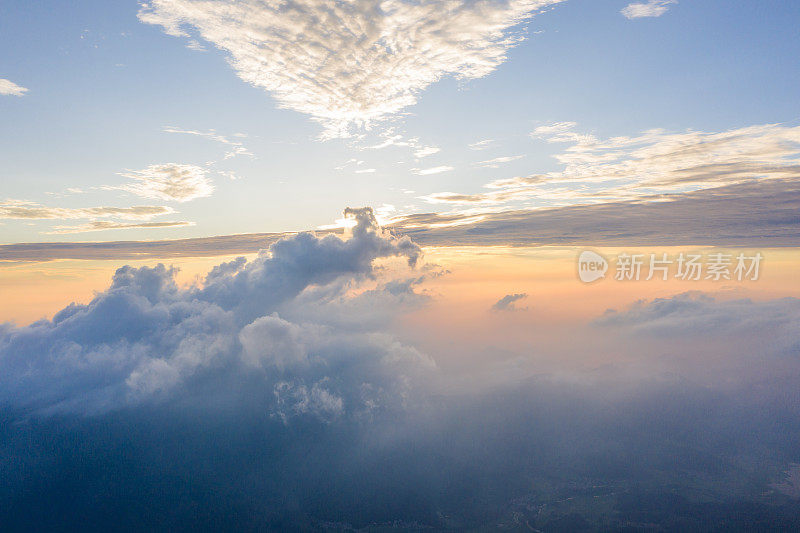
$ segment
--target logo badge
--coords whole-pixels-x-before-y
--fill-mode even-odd
[[[581,281],[585,283],[590,283],[600,279],[604,278],[608,268],[608,263],[605,258],[593,251],[587,250],[581,253],[578,259],[578,274]]]

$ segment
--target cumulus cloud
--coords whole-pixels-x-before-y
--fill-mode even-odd
[[[400,306],[414,285],[381,282],[373,266],[378,259],[400,257],[413,266],[420,259],[420,249],[410,239],[396,237],[379,228],[371,209],[347,209],[345,215],[356,220],[350,239],[301,233],[278,241],[251,261],[240,258],[217,266],[209,272],[202,285],[182,289],[175,283],[173,270],[164,266],[135,268],[127,266],[118,269],[108,290],[98,293],[88,305],[71,304],[53,317],[22,328],[4,326],[0,332],[0,406],[43,413],[63,412],[94,413],[189,393],[215,382],[223,393],[232,375],[240,384],[254,379],[258,390],[273,391],[264,405],[282,419],[293,413],[310,413],[325,418],[376,408],[375,399],[365,404],[361,392],[371,386],[383,396],[402,403],[411,376],[433,365],[430,359],[383,331],[371,331],[358,319],[349,324],[341,315],[345,309],[357,310],[376,302],[374,292],[381,293],[387,307]],[[340,313],[332,320],[324,310],[335,304]],[[374,287],[366,292],[356,288],[372,280]]]
[[[172,201],[185,202],[211,195],[214,189],[210,179],[206,176],[207,170],[195,165],[169,163],[165,164],[150,165],[143,170],[122,172],[122,176],[132,179],[135,183],[107,188],[124,190],[142,197]]]
[[[506,295],[497,301],[491,308],[494,311],[510,311],[519,310],[520,308],[516,307],[516,302],[528,297],[527,293],[515,293]]]
[[[300,0],[293,2],[166,0],[152,0],[142,6],[138,16],[142,22],[161,26],[168,35],[204,39],[227,53],[231,65],[244,82],[265,89],[283,107],[308,114],[323,125],[326,137],[347,136],[354,127],[361,127],[388,117],[415,103],[418,93],[446,75],[468,80],[486,76],[505,60],[508,49],[523,39],[522,33],[513,29],[536,13],[561,0],[477,0],[407,2],[402,0],[329,3],[316,0]]]
[[[20,97],[24,95],[30,90],[26,88],[16,84],[8,79],[0,79],[0,95],[7,95],[16,96]]]
[[[645,3],[631,3],[621,10],[621,12],[626,18],[631,19],[650,17],[659,17],[668,11],[670,5],[679,3],[675,0],[650,0]]]

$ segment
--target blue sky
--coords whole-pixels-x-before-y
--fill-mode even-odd
[[[22,96],[0,95],[0,155],[4,205],[71,209],[106,207],[159,206],[175,212],[121,219],[105,214],[51,214],[45,219],[4,214],[0,222],[3,243],[63,240],[158,239],[312,228],[332,222],[346,205],[393,205],[392,215],[445,211],[472,214],[479,211],[603,201],[596,198],[546,197],[533,190],[508,202],[431,202],[431,195],[453,192],[472,195],[486,192],[484,185],[493,181],[563,170],[565,164],[552,157],[570,149],[568,141],[548,142],[546,136],[531,137],[531,131],[555,123],[574,122],[569,131],[602,141],[658,128],[671,135],[693,130],[712,134],[778,122],[784,130],[751,133],[754,145],[777,133],[779,145],[796,143],[800,106],[800,69],[793,68],[800,53],[800,6],[795,2],[688,1],[666,4],[662,15],[630,19],[619,12],[630,2],[569,0],[545,8],[530,20],[505,30],[526,36],[492,71],[471,79],[458,80],[444,72],[440,80],[416,90],[417,103],[387,114],[368,130],[355,128],[349,137],[320,140],[326,129],[302,111],[304,103],[280,110],[273,91],[249,85],[225,59],[230,55],[186,25],[187,38],[167,35],[163,26],[140,20],[141,6],[137,2],[19,3],[5,7],[0,22],[0,77],[29,90]],[[145,196],[130,189],[152,164],[198,167],[214,192],[182,199]],[[170,220],[193,225],[83,231],[95,220],[133,226]],[[777,156],[759,156],[762,165],[789,164],[797,158],[797,144]],[[210,139],[211,130],[248,152],[224,160],[232,145]],[[396,134],[405,146],[369,149]],[[602,191],[623,181],[592,184],[587,191]],[[673,194],[704,187],[706,183],[665,190]],[[495,141],[482,150],[470,149],[469,144],[488,139]],[[413,153],[428,146],[440,150],[419,159]],[[573,190],[578,178],[551,187]],[[151,8],[165,15],[173,2]],[[372,77],[368,64],[354,66]],[[194,39],[205,51],[186,47]],[[170,133],[165,128],[207,134]],[[499,158],[517,159],[478,165]],[[721,158],[717,164],[742,163]]]

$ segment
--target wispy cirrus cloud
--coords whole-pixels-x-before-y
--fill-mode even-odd
[[[123,190],[143,197],[170,201],[185,202],[212,195],[214,187],[207,175],[207,169],[194,165],[171,163],[148,166],[144,169],[136,171],[127,171],[119,174],[125,177],[132,179],[134,183],[118,186],[108,186],[107,189],[114,189]]]
[[[631,3],[621,10],[621,12],[626,18],[631,19],[651,17],[659,17],[668,11],[670,5],[678,3],[677,0],[650,0],[645,3]]]
[[[163,221],[132,223],[109,221],[92,221],[88,223],[79,225],[56,225],[51,231],[43,232],[46,234],[70,234],[123,229],[154,229],[193,226],[195,222],[183,221]]]
[[[526,155],[517,155],[513,156],[509,156],[499,157],[487,160],[474,163],[475,165],[490,168],[499,168],[503,164],[507,163],[524,158]]]
[[[220,134],[213,129],[206,131],[193,130],[180,128],[169,126],[163,128],[163,132],[185,134],[203,137],[227,146],[228,150],[222,159],[230,159],[241,155],[253,157],[252,152],[240,141],[233,140],[225,136]]]
[[[513,29],[543,9],[562,0],[430,0],[419,2],[392,0],[380,2],[328,2],[321,0],[298,0],[290,3],[249,1],[152,0],[141,7],[138,17],[142,22],[161,26],[168,35],[206,40],[228,54],[230,63],[242,80],[271,94],[281,106],[309,115],[325,127],[323,137],[344,137],[359,128],[392,116],[414,103],[419,92],[446,75],[469,80],[486,76],[505,60],[508,49],[523,40],[522,32]]]
[[[445,165],[444,165],[423,169],[416,168],[411,171],[417,175],[431,175],[450,171],[454,170],[454,167]]]
[[[492,139],[486,139],[477,141],[468,145],[469,148],[473,150],[483,150],[488,148],[494,145],[496,141]]]
[[[175,213],[175,210],[167,206],[96,207],[76,208],[70,208],[46,206],[33,202],[9,199],[0,203],[0,219],[25,219],[29,220],[58,219],[88,219],[112,217],[125,220],[148,220],[158,216]]]
[[[396,132],[395,128],[389,127],[379,133],[380,142],[364,146],[356,147],[360,150],[380,150],[391,147],[403,147],[413,150],[413,154],[416,159],[421,159],[440,152],[440,147],[423,144],[418,137],[407,137],[402,134]]]
[[[440,148],[432,146],[424,146],[415,150],[414,155],[415,157],[420,159],[440,152]]]
[[[7,79],[0,78],[0,95],[6,95],[22,97],[30,90]]]
[[[601,139],[574,131],[575,123],[562,122],[534,129],[534,137],[551,142],[572,142],[571,146],[553,156],[564,166],[564,170],[496,180],[485,185],[490,191],[471,194],[448,192],[433,193],[422,198],[430,203],[448,203],[457,205],[496,204],[535,199],[546,205],[564,205],[609,202],[680,193],[759,180],[800,179],[800,128],[776,124],[757,125],[720,132],[689,131],[677,133],[654,129],[632,137],[623,136]]]

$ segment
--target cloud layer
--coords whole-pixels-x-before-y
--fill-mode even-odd
[[[174,213],[172,208],[165,206],[102,207],[72,208],[51,207],[32,202],[17,200],[7,200],[0,203],[0,218],[11,219],[79,219],[113,217],[128,220],[147,220],[157,216]]]
[[[630,246],[653,245],[748,246],[800,246],[800,185],[795,181],[773,180],[721,187],[684,194],[661,196],[643,200],[559,207],[534,210],[514,210],[476,214],[464,213],[423,213],[408,215],[391,225],[394,231],[412,236],[415,241],[429,246],[466,245],[530,245],[553,244],[592,246],[617,245]],[[44,261],[75,258],[116,259],[227,255],[239,253],[255,253],[263,244],[277,240],[283,234],[245,234],[204,238],[142,242],[72,243],[39,243],[0,245],[0,260],[19,261]]]
[[[346,136],[355,127],[361,127],[395,114],[415,103],[418,93],[446,75],[469,79],[486,76],[505,60],[507,50],[522,39],[522,34],[511,30],[542,9],[561,0],[467,0],[408,2],[404,0],[340,2],[301,0],[282,2],[241,1],[153,0],[143,6],[138,15],[142,22],[161,26],[170,35],[187,37],[195,35],[226,52],[230,63],[241,79],[270,93],[281,106],[310,115],[325,127],[325,137]]]
[[[552,143],[570,143],[568,147],[553,157],[564,166],[564,170],[495,180],[484,186],[490,191],[471,194],[449,192],[433,193],[422,198],[430,203],[479,206],[536,200],[539,205],[585,204],[638,199],[659,195],[674,194],[728,185],[769,180],[796,180],[800,175],[800,128],[776,124],[757,125],[720,132],[689,131],[681,133],[673,133],[662,130],[650,130],[633,137],[624,136],[602,139],[575,130],[576,124],[572,122],[562,122],[536,128],[531,136]]]

